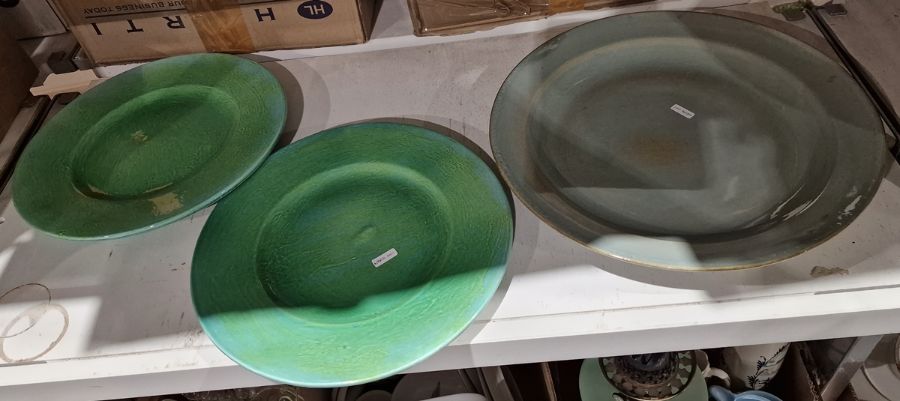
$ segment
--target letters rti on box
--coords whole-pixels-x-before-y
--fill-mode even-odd
[[[333,13],[333,6],[328,2],[321,0],[312,0],[301,3],[297,8],[297,15],[307,19],[322,19],[327,17]],[[270,7],[252,9],[258,23],[262,23],[276,21],[280,16]],[[184,17],[180,15],[166,16],[159,18],[159,23],[164,24],[167,29],[182,29],[186,28]],[[144,32],[143,27],[137,25],[133,19],[126,19],[127,27],[125,27],[124,33],[129,34]],[[96,22],[91,24],[96,35],[101,36],[109,32],[104,31],[109,29],[105,27],[102,29]],[[87,16],[85,18],[93,18],[108,17],[112,15],[122,15],[120,14],[103,14]],[[153,23],[153,20],[142,20],[142,24]],[[136,12],[124,13],[129,14]]]

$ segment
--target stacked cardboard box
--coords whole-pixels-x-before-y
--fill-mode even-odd
[[[361,43],[368,39],[373,24],[374,0],[287,0],[275,1],[231,0],[54,0],[57,9],[88,55],[95,63],[102,64],[155,59],[174,55],[201,52],[244,53],[263,50],[315,47]]]

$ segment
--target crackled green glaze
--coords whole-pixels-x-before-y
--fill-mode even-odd
[[[217,205],[202,231],[193,260],[191,284],[193,299],[203,328],[217,346],[238,363],[270,379],[302,386],[331,387],[372,381],[403,370],[445,346],[469,324],[494,293],[504,273],[512,237],[511,207],[500,183],[485,163],[462,145],[430,130],[406,125],[375,123],[334,128],[297,142],[273,155],[252,178]],[[392,249],[398,254],[376,268],[372,260]]]
[[[70,239],[95,239],[119,237],[144,231],[179,219],[217,200],[245,179],[262,163],[273,147],[285,122],[286,108],[283,92],[277,80],[258,64],[238,57],[219,54],[199,54],[169,58],[141,66],[106,81],[81,96],[48,121],[27,147],[15,171],[13,193],[15,208],[32,226],[53,235]]]

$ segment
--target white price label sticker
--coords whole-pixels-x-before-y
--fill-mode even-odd
[[[380,255],[372,260],[373,266],[377,268],[386,263],[398,255],[398,253],[395,248],[391,248],[391,249]]]
[[[669,108],[673,111],[679,114],[688,119],[690,119],[695,116],[695,113],[694,113],[680,105],[676,104],[674,104]]]

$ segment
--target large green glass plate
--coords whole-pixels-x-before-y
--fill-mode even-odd
[[[581,25],[541,45],[515,68],[500,89],[492,111],[490,137],[495,160],[511,188],[538,217],[591,250],[642,265],[689,271],[739,269],[769,264],[799,254],[827,240],[849,224],[864,209],[878,189],[888,157],[882,122],[866,95],[840,65],[808,44],[766,26],[733,17],[695,12],[647,12],[612,17]]]
[[[148,230],[180,219],[216,201],[248,177],[262,163],[277,141],[286,117],[285,97],[279,83],[267,70],[255,63],[238,57],[220,54],[198,54],[168,58],[141,66],[105,81],[76,99],[46,123],[27,146],[15,170],[13,185],[13,202],[24,219],[37,229],[66,239],[99,239],[120,237]]]
[[[506,267],[513,229],[509,201],[498,179],[480,158],[457,142],[430,130],[406,125],[375,123],[334,128],[302,140],[274,154],[252,178],[217,205],[200,235],[192,264],[191,291],[202,327],[218,348],[244,367],[273,380],[309,387],[336,387],[372,381],[399,372],[431,355],[455,338],[477,315],[498,287]]]

